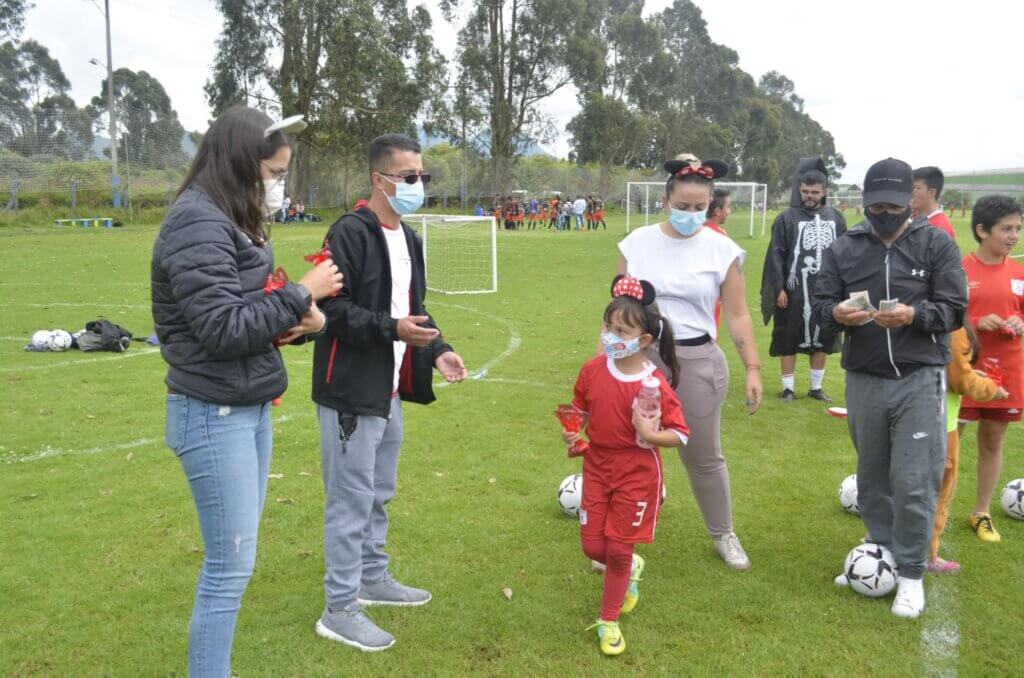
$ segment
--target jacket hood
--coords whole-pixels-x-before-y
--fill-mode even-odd
[[[827,168],[823,160],[819,157],[806,157],[800,159],[797,165],[793,178],[790,206],[798,208],[803,208],[800,192],[800,179],[803,173],[812,170],[816,170],[820,172],[825,176],[826,182],[826,194],[822,201],[821,207],[827,203],[828,177]]]

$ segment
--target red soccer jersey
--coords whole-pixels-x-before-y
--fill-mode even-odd
[[[578,377],[575,388],[574,407],[588,415],[586,432],[592,446],[611,451],[646,451],[636,444],[636,432],[632,423],[633,403],[639,392],[643,378],[653,374],[659,380],[661,388],[661,429],[674,431],[683,443],[687,442],[690,431],[685,422],[679,401],[666,379],[652,364],[642,373],[634,375],[625,375],[615,367],[614,361],[604,356],[598,356],[587,362],[583,367]]]
[[[1014,315],[1024,318],[1024,266],[1008,256],[1001,264],[992,265],[983,263],[972,253],[963,258],[963,263],[968,285],[968,301],[967,318],[976,326],[981,318],[994,313],[1004,320]],[[962,401],[962,407],[1009,409],[1024,407],[1024,353],[1020,337],[1000,331],[979,331],[978,335],[981,346],[980,355],[982,359],[995,358],[1003,372],[1003,386],[1009,393],[1009,399],[979,403],[965,396]]]
[[[948,234],[956,242],[956,234],[948,218],[941,209],[936,211],[926,217],[930,224]]]

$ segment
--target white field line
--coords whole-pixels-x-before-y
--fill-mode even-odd
[[[491,315],[474,308],[440,301],[432,301],[431,304],[452,308],[476,315],[505,327],[509,336],[505,350],[479,367],[476,372],[470,375],[470,379],[481,379],[486,380],[487,375],[490,370],[504,361],[522,345],[522,338],[513,323],[503,317]],[[446,382],[441,382],[436,386],[443,387],[450,385]]]
[[[138,304],[110,303],[102,301],[92,302],[52,302],[48,303],[7,301],[0,304],[0,308],[14,308],[18,307],[39,308],[76,308],[101,309],[106,308],[129,309],[151,309],[151,305],[147,304]]]
[[[157,354],[159,353],[159,349],[140,349],[135,351],[130,351],[123,353],[108,354],[93,358],[77,360],[67,360],[37,365],[31,365],[16,367],[6,367],[0,368],[0,373],[16,373],[20,372],[42,370],[81,365],[100,362],[105,362],[143,356]]]
[[[924,612],[920,640],[922,660],[922,675],[931,678],[955,678],[958,674],[960,633],[957,621],[956,575],[939,575],[929,577],[927,592],[927,604]],[[951,556],[955,555],[948,545],[944,545]]]
[[[150,282],[140,283],[122,283],[118,282],[102,283],[89,283],[75,282],[75,288],[110,287],[149,287]],[[58,282],[50,282],[46,283],[42,282],[3,281],[0,286],[19,287],[41,287],[58,286],[62,284]]]
[[[91,456],[104,453],[136,449],[164,442],[162,438],[141,438],[134,440],[115,444],[76,450],[66,450],[45,445],[35,452],[25,455],[8,454],[0,456],[0,464],[16,464],[33,462],[56,457],[79,456]],[[296,418],[294,414],[273,418],[273,424],[284,423]]]

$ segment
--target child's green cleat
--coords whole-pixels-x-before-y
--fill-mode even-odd
[[[638,583],[641,579],[645,566],[645,560],[639,555],[634,552],[632,561],[630,581],[621,609],[622,613],[631,613],[637,604],[639,599],[639,594]]]

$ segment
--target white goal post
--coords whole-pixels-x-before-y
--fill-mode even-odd
[[[405,218],[406,223],[418,232],[423,241],[427,288],[432,291],[448,294],[476,294],[497,292],[498,286],[497,257],[497,224],[494,216],[463,216],[436,214],[417,214]]]
[[[626,227],[627,233],[634,228],[663,220],[664,210],[657,207],[656,203],[661,201],[664,194],[665,182],[627,182],[626,199]],[[732,200],[734,207],[749,209],[749,237],[755,237],[755,218],[759,213],[761,225],[760,235],[764,237],[766,230],[767,196],[768,189],[766,184],[753,182],[715,182],[715,188],[726,188],[732,191]]]

